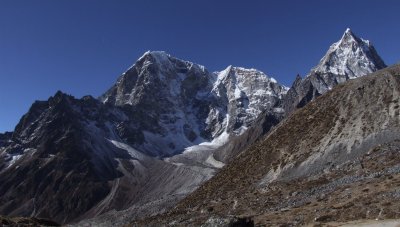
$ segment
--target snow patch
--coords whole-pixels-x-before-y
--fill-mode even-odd
[[[118,148],[122,149],[128,152],[131,156],[131,157],[139,160],[143,160],[147,157],[145,155],[128,145],[124,143],[109,139],[109,141],[113,144]]]
[[[273,108],[273,112],[278,113],[283,113],[284,111],[284,109],[282,108]]]
[[[219,161],[214,158],[213,154],[212,154],[206,159],[206,163],[210,164],[211,165],[216,168],[221,168],[225,165],[224,163]]]
[[[6,168],[8,168],[15,164],[23,155],[21,154],[17,155],[14,155],[12,156],[10,161],[9,162]]]
[[[194,146],[188,147],[184,150],[183,154],[186,154],[192,152],[207,150],[213,150],[222,146],[226,144],[229,140],[229,135],[226,131],[222,133],[221,134],[221,135],[217,137],[210,142],[204,142]]]

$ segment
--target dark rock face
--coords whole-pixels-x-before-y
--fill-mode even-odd
[[[0,147],[6,146],[9,143],[12,136],[12,132],[6,132],[4,133],[0,133]]]
[[[228,227],[252,227],[256,226],[254,224],[254,220],[253,222],[252,218],[248,217],[244,217],[242,218],[238,218],[234,219],[234,221],[228,225],[230,226]]]
[[[316,81],[321,81],[319,75],[315,75],[311,77],[308,77],[303,80],[298,75],[292,86],[289,90],[283,101],[283,104],[286,115],[290,113],[296,109],[304,107],[305,105],[316,98],[322,94],[318,90],[313,84],[313,81],[318,82]]]
[[[117,165],[113,159],[101,157],[103,155],[109,155],[116,156],[121,154],[114,153],[112,146],[107,153],[100,154],[95,145],[89,143],[94,135],[87,128],[90,122],[102,122],[101,120],[116,118],[111,112],[105,110],[100,107],[101,103],[94,99],[89,97],[77,100],[70,96],[58,92],[55,96],[44,102],[35,102],[27,114],[23,116],[11,138],[0,150],[1,159],[0,178],[2,182],[0,186],[0,213],[8,215],[38,216],[48,218],[64,223],[75,219],[89,210],[109,193],[111,188],[107,182],[122,175],[116,169]]]

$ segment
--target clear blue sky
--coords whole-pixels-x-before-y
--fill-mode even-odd
[[[177,57],[204,65],[211,71],[221,70],[230,65],[256,68],[274,77],[283,84],[290,86],[297,72],[304,76],[314,66],[315,66],[331,44],[339,39],[347,27],[351,28],[355,34],[372,41],[381,56],[389,65],[400,61],[400,1],[392,0],[277,0],[273,1],[263,0],[196,0],[157,0],[124,1],[120,0],[101,1],[97,0],[22,0],[1,0],[0,8],[0,131],[12,130],[23,114],[27,111],[34,100],[45,100],[59,90],[79,97],[89,94],[97,97],[108,89],[116,80],[119,75],[147,50],[164,50]]]

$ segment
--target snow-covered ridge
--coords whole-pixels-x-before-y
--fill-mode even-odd
[[[160,66],[170,66],[171,63],[176,61],[183,62],[187,65],[191,67],[197,67],[203,71],[205,70],[205,67],[202,65],[188,61],[181,59],[175,57],[164,51],[152,51],[148,50],[131,66],[123,73],[123,75],[130,70],[139,64],[141,63],[139,62],[145,61],[146,62],[142,65],[144,66],[148,66],[150,64],[157,64]]]

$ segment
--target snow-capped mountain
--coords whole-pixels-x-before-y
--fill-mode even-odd
[[[46,101],[37,101],[22,118],[12,133],[0,134],[0,210],[0,214],[52,218],[62,224],[100,215],[114,209],[119,210],[128,208],[128,216],[153,214],[173,205],[215,174],[224,164],[266,133],[283,118],[284,114],[304,105],[337,84],[385,66],[370,43],[357,37],[347,30],[341,40],[330,48],[327,54],[305,79],[298,77],[289,90],[271,77],[257,70],[230,66],[220,72],[210,72],[203,66],[176,58],[162,51],[148,51],[119,77],[116,83],[98,99],[87,96],[80,99],[58,92]]]
[[[213,75],[202,66],[172,57],[164,52],[155,51],[145,53],[133,66],[118,79],[117,83],[113,86],[100,98],[104,103],[116,106],[125,106],[135,117],[129,122],[125,122],[119,126],[119,131],[132,131],[126,134],[140,134],[143,139],[139,140],[128,141],[147,153],[156,156],[167,156],[181,151],[186,147],[202,142],[211,137],[212,125],[206,123],[206,119],[210,110],[218,105],[209,92],[212,88]]]
[[[297,108],[303,106],[316,97],[330,90],[335,86],[348,80],[360,77],[384,68],[386,67],[386,65],[377,53],[374,47],[370,41],[359,38],[349,29],[346,29],[341,39],[337,42],[331,45],[325,56],[321,59],[318,65],[312,69],[308,75],[303,79],[299,76],[297,76],[284,101],[284,107],[286,114],[288,114]]]
[[[327,52],[316,67],[311,70],[313,73],[341,75],[347,76],[347,78],[352,79],[371,73],[386,67],[386,65],[377,53],[371,42],[355,36],[351,30],[347,28],[341,39],[337,42],[331,45]],[[338,83],[343,82],[343,80],[339,80]]]
[[[135,115],[131,122],[125,122],[119,126],[119,130],[124,132],[129,131],[134,134],[140,134],[143,140],[134,140],[132,144],[139,149],[154,156],[169,156],[182,152],[185,148],[205,142],[210,142],[224,133],[237,135],[247,128],[261,112],[276,105],[288,89],[263,73],[254,69],[247,69],[230,66],[221,72],[211,73],[203,66],[176,58],[164,52],[158,51],[149,51],[144,54],[133,66],[118,79],[117,83],[99,98],[105,103],[117,106],[123,106],[131,111],[131,115]]]

